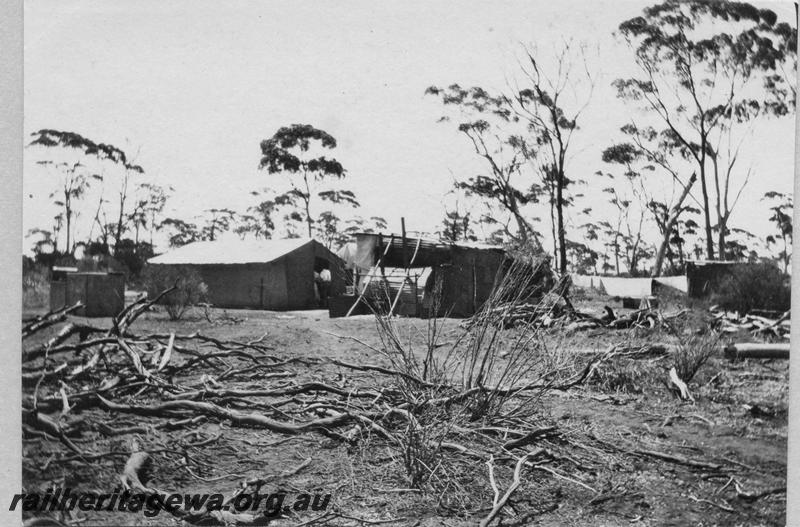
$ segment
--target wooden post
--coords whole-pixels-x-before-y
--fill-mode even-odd
[[[372,279],[380,266],[383,276],[383,266],[382,264],[383,258],[386,254],[391,246],[391,244],[387,244],[387,246],[385,250],[371,270],[365,281],[365,284],[363,289],[359,294],[356,300],[345,315],[345,317],[349,317],[351,315],[355,308],[361,301]],[[357,282],[356,285],[357,288]]]
[[[408,258],[406,248],[406,233],[405,222],[404,217],[401,217],[401,225],[402,247],[403,265],[406,270],[408,269]]]
[[[397,294],[394,300],[391,305],[388,315],[390,317],[392,316],[401,296],[403,289],[406,283],[407,277],[404,277]]]

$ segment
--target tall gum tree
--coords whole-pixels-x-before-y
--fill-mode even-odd
[[[454,185],[455,189],[485,202],[490,210],[496,207],[500,209],[502,215],[509,215],[517,225],[514,232],[501,217],[491,217],[490,222],[504,227],[504,235],[522,245],[530,244],[541,251],[541,243],[528,215],[524,209],[526,205],[538,202],[542,189],[534,183],[532,176],[526,172],[526,157],[522,146],[524,129],[511,111],[504,96],[493,94],[480,87],[465,88],[456,83],[446,87],[430,86],[424,93],[439,98],[444,105],[455,108],[458,132],[468,139],[475,154],[485,162],[486,172],[469,178],[457,180]],[[440,117],[439,122],[450,121],[454,117],[447,115]]]
[[[110,144],[96,142],[74,132],[49,129],[43,129],[33,133],[29,147],[40,147],[50,150],[59,149],[79,156],[79,161],[72,163],[56,163],[51,160],[38,161],[37,164],[53,166],[61,172],[63,197],[59,202],[64,208],[66,238],[67,236],[66,250],[71,253],[76,242],[72,237],[72,221],[80,212],[73,206],[87,191],[92,180],[104,181],[105,177],[89,168],[87,164],[90,159],[98,160],[104,166],[108,163],[121,173],[120,180],[117,222],[112,227],[115,234],[115,246],[118,245],[127,226],[126,201],[128,197],[128,182],[131,175],[144,173],[142,167],[130,161],[124,151]],[[100,209],[105,200],[100,196]],[[95,219],[100,217],[97,213]]]
[[[585,43],[566,40],[556,47],[553,64],[548,66],[540,57],[538,49],[532,45],[523,47],[524,56],[519,65],[521,73],[520,79],[503,98],[512,114],[526,125],[527,132],[518,142],[525,157],[535,168],[549,198],[555,255],[559,270],[562,274],[567,272],[566,210],[578,195],[569,196],[570,187],[582,181],[569,173],[570,152],[575,131],[579,129],[579,120],[590,103],[597,75],[589,68],[588,49]]]
[[[775,12],[741,2],[703,1],[699,0],[679,1],[670,0],[644,9],[643,15],[620,23],[619,33],[632,49],[641,76],[614,80],[619,97],[642,104],[652,118],[660,124],[659,136],[692,162],[700,183],[707,258],[715,257],[714,234],[716,230],[716,253],[722,259],[726,258],[726,238],[731,213],[749,177],[750,170],[745,168],[744,181],[738,190],[732,188],[734,175],[741,172],[740,152],[743,140],[751,131],[755,120],[767,115],[784,115],[795,108],[793,77],[796,66],[796,35],[790,25],[778,21]]]
[[[289,206],[299,205],[300,211],[293,211],[287,218],[298,219],[306,223],[309,238],[313,236],[314,228],[318,218],[312,212],[312,204],[316,201],[348,205],[354,208],[360,206],[353,192],[348,190],[320,188],[323,183],[343,179],[347,174],[341,163],[334,158],[329,158],[324,155],[312,156],[312,147],[325,150],[334,149],[337,145],[336,139],[328,133],[307,124],[293,124],[286,127],[282,127],[271,137],[262,141],[260,145],[262,156],[259,166],[270,174],[287,174],[292,188],[281,199],[277,200],[278,204]]]

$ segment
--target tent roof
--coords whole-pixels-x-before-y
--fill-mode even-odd
[[[309,238],[295,238],[293,239],[261,240],[222,240],[194,242],[149,259],[147,263],[156,264],[231,264],[264,263],[273,261],[297,249],[314,241]]]

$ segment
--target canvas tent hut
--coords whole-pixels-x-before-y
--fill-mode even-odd
[[[163,266],[188,267],[197,270],[208,288],[208,302],[218,307],[278,310],[311,309],[319,307],[316,299],[314,273],[324,268],[329,269],[331,274],[330,295],[338,295],[344,291],[344,264],[340,258],[314,239],[307,239],[209,241],[192,243],[148,260],[148,265]]]

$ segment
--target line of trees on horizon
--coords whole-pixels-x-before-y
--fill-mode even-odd
[[[262,141],[260,168],[270,175],[284,176],[285,190],[277,191],[281,184],[250,192],[257,203],[240,212],[227,208],[210,208],[191,220],[164,215],[166,204],[175,189],[146,180],[145,169],[133,162],[125,151],[113,145],[97,142],[74,132],[45,129],[34,132],[28,146],[43,148],[41,159],[35,163],[44,170],[45,177],[57,182],[50,196],[56,209],[52,225],[33,228],[26,234],[32,241],[35,260],[45,265],[72,264],[84,257],[115,259],[129,272],[137,275],[146,261],[155,254],[154,236],[160,232],[166,239],[169,247],[174,248],[198,241],[213,241],[229,231],[243,238],[315,237],[331,249],[337,249],[349,241],[353,233],[383,230],[387,227],[386,219],[376,216],[365,218],[356,214],[342,215],[341,208],[355,210],[361,206],[354,192],[335,185],[346,177],[346,171],[335,158],[315,154],[315,150],[330,150],[336,147],[336,140],[328,133],[309,125],[294,124],[277,130],[273,136]],[[76,222],[91,213],[88,232],[77,235]]]
[[[451,123],[486,170],[471,177],[456,178],[451,192],[456,201],[446,208],[440,229],[434,234],[448,241],[480,241],[519,247],[550,256],[558,272],[641,275],[680,272],[688,259],[758,260],[757,244],[772,251],[784,272],[790,268],[793,196],[769,190],[762,198],[775,231],[763,241],[730,221],[753,172],[742,151],[756,124],[795,112],[796,30],[773,12],[744,2],[668,1],[644,8],[642,15],[622,22],[615,36],[627,45],[638,75],[612,81],[618,97],[630,108],[626,123],[602,151],[595,174],[580,174],[569,162],[582,147],[580,132],[600,74],[593,69],[592,49],[584,43],[568,39],[556,46],[553,58],[531,45],[522,46],[516,74],[505,90],[493,92],[478,86],[430,86],[424,93],[441,101],[446,111],[439,121]],[[261,142],[259,167],[269,178],[265,188],[251,191],[252,205],[243,211],[213,207],[192,218],[171,217],[164,212],[175,190],[150,179],[135,157],[118,147],[89,139],[74,132],[46,129],[33,133],[29,146],[43,149],[37,164],[53,184],[53,222],[28,231],[37,261],[50,265],[82,255],[116,258],[135,274],[154,253],[156,233],[172,247],[218,238],[229,231],[243,238],[316,237],[332,250],[344,245],[354,233],[386,230],[384,217],[361,217],[359,197],[346,187],[347,170],[332,154],[338,143],[330,133],[305,123],[282,127]],[[78,221],[89,230],[78,232]],[[598,215],[600,201],[607,212]]]

